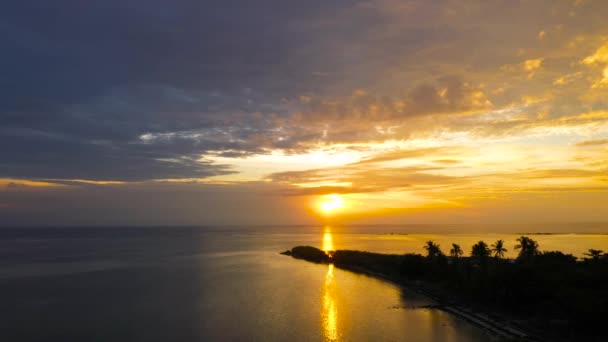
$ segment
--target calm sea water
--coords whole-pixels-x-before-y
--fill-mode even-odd
[[[490,337],[475,327],[442,311],[422,307],[433,303],[428,299],[377,279],[322,265],[296,260],[277,253],[297,245],[311,245],[326,249],[355,249],[391,253],[422,252],[422,244],[429,239],[437,241],[446,251],[452,242],[460,243],[466,252],[479,239],[491,242],[499,238],[506,240],[510,256],[516,235],[497,234],[443,235],[417,234],[403,235],[393,228],[270,227],[262,228],[2,228],[0,235],[0,341],[194,341],[198,340],[325,341],[391,340],[410,341],[489,341]],[[580,256],[587,248],[608,249],[608,235],[535,235],[542,249],[557,249]]]

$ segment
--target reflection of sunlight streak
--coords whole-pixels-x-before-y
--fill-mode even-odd
[[[326,278],[325,285],[328,286],[332,284],[334,276],[333,271],[334,266],[333,264],[329,264],[329,266],[328,270],[326,274]]]
[[[324,315],[323,319],[324,333],[324,339],[327,341],[338,341],[337,320],[337,312],[335,304],[332,297],[327,292],[324,297]]]
[[[329,227],[326,227],[323,237],[322,248],[322,250],[326,252],[335,250],[334,247],[332,235],[330,230]]]
[[[337,307],[334,296],[335,289],[333,279],[334,279],[333,270],[334,266],[331,263],[326,274],[325,284],[323,290],[321,321],[323,329],[323,339],[326,341],[338,341],[340,338],[337,325],[338,317]]]

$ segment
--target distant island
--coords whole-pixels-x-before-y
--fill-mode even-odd
[[[453,243],[448,255],[434,241],[428,241],[425,245],[426,255],[414,254],[384,254],[349,250],[325,251],[309,246],[298,246],[282,253],[296,258],[318,263],[332,263],[337,267],[382,278],[422,293],[434,299],[439,303],[438,307],[469,321],[506,340],[523,341],[608,341],[608,332],[603,325],[608,317],[608,255],[600,250],[590,249],[580,261],[575,256],[557,251],[541,251],[537,242],[529,237],[520,236],[515,247],[520,252],[516,259],[504,259],[504,241],[500,240],[491,245],[481,240],[471,247],[469,256],[465,256],[461,246]]]

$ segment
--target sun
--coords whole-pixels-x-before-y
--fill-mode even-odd
[[[336,194],[327,195],[323,196],[319,204],[319,209],[326,214],[329,214],[337,210],[341,209],[345,207],[344,201],[340,195]]]

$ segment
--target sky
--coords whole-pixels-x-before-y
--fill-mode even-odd
[[[435,0],[290,0],[107,0],[102,2],[21,0],[4,3],[0,16],[0,225],[151,225],[398,224],[547,223],[608,222],[608,2],[601,0],[497,0],[487,1]]]

